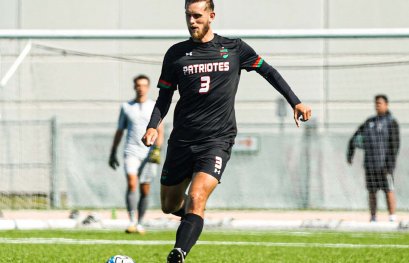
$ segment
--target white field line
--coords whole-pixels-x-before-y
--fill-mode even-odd
[[[153,240],[149,241],[135,240],[103,240],[77,239],[55,238],[0,238],[0,244],[70,244],[77,245],[75,244],[86,245],[137,245],[141,246],[164,245],[173,245],[175,241],[165,240]],[[332,243],[295,243],[273,242],[246,242],[224,241],[198,241],[197,245],[214,245],[237,246],[253,246],[276,247],[307,247],[330,248],[395,248],[408,249],[409,245],[397,244],[356,244],[338,243],[340,244]]]

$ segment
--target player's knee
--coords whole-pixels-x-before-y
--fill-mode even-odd
[[[147,197],[149,195],[150,191],[150,190],[149,186],[148,186],[144,184],[142,184],[140,188],[140,196],[143,197]]]
[[[137,177],[132,175],[133,176],[128,175],[128,179],[127,182],[128,186],[128,190],[133,191],[131,192],[136,192],[137,188]]]
[[[136,192],[137,189],[136,182],[135,183],[131,182],[129,182],[128,185],[128,190],[132,192]]]
[[[205,202],[206,201],[205,194],[201,192],[197,192],[193,193],[189,193],[188,197],[190,205],[194,207],[202,206]]]

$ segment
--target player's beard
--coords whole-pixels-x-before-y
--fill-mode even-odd
[[[207,34],[210,28],[210,23],[206,23],[208,24],[205,24],[202,30],[198,30],[194,32],[191,31],[191,35],[193,39],[200,40],[202,40],[205,35]]]

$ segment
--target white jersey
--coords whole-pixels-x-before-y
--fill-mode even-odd
[[[137,157],[143,159],[147,157],[149,150],[149,148],[144,145],[141,140],[146,131],[146,128],[150,120],[151,116],[155,103],[153,100],[147,99],[144,103],[139,103],[133,100],[122,104],[118,124],[118,129],[122,130],[127,129],[126,142],[124,152],[126,156],[130,156]]]

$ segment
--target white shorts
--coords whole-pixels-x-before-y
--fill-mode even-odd
[[[124,161],[124,166],[126,175],[137,175],[139,179],[139,184],[146,183],[151,183],[158,173],[159,169],[159,165],[155,163],[150,163],[147,158],[143,159],[141,159],[137,157],[129,156],[125,156]]]

